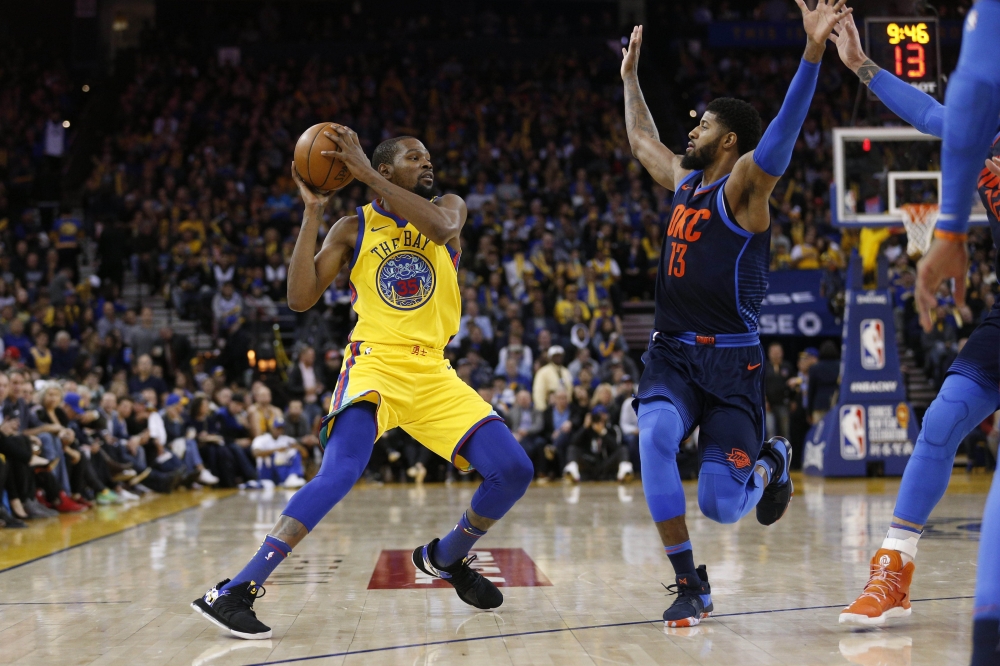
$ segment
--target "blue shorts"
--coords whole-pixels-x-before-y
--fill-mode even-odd
[[[994,307],[987,315],[983,322],[973,331],[959,355],[950,367],[946,374],[959,374],[976,382],[989,390],[1000,390],[1000,308]]]
[[[710,461],[727,465],[735,478],[743,484],[749,479],[761,450],[765,434],[764,353],[756,335],[718,336],[707,339],[689,334],[672,338],[658,332],[653,334],[648,350],[642,357],[644,365],[637,392],[638,401],[655,398],[667,398],[680,412],[687,435],[699,425],[699,450],[702,463]]]

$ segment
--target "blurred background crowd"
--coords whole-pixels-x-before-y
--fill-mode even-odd
[[[445,1],[448,20],[397,2],[389,14],[370,3],[336,3],[318,15],[314,3],[212,2],[159,2],[155,19],[122,29],[129,38],[100,69],[72,65],[87,56],[8,26],[0,50],[0,320],[3,411],[0,476],[10,504],[0,518],[5,524],[197,485],[244,487],[301,485],[322,457],[314,433],[336,383],[353,316],[345,271],[313,310],[296,316],[285,305],[287,267],[303,210],[290,175],[292,148],[299,133],[316,122],[333,119],[355,129],[368,153],[383,139],[406,133],[419,137],[432,153],[438,189],[464,195],[469,211],[458,278],[464,295],[461,330],[446,350],[460,376],[491,402],[532,457],[540,480],[560,477],[570,462],[574,479],[626,479],[641,472],[632,399],[647,334],[628,329],[628,304],[650,300],[671,193],[654,184],[630,154],[623,124],[619,42],[627,18],[614,3],[487,3],[477,10]],[[646,3],[650,56],[644,47],[643,84],[664,142],[680,151],[696,116],[714,96],[736,95],[756,105],[766,125],[777,112],[802,47],[743,50],[704,47],[707,25],[720,20],[783,21],[798,14],[791,0],[759,2]],[[772,270],[821,269],[833,313],[842,299],[846,256],[865,241],[830,224],[831,129],[852,122],[882,124],[885,109],[855,103],[856,79],[830,52],[791,164],[772,198]],[[944,290],[936,331],[921,333],[912,307],[913,271],[901,236],[887,232],[873,242],[892,264],[891,279],[901,337],[932,382],[938,382],[964,339],[997,297],[992,244],[981,230],[971,235],[970,318],[961,316]],[[768,429],[801,445],[809,425],[830,406],[838,382],[839,341],[767,339]],[[379,441],[367,474],[372,481],[449,480],[458,473],[399,430]],[[334,196],[322,231],[373,197],[355,182]],[[679,460],[683,474],[694,473],[697,454],[689,447]],[[969,3],[952,3],[944,17],[960,18]],[[958,47],[943,53],[943,71],[951,70]],[[893,12],[892,3],[874,3],[867,11]]]

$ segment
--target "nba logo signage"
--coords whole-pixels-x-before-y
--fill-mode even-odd
[[[867,453],[867,435],[865,409],[862,405],[841,405],[840,410],[840,440],[841,456],[844,460],[853,461],[865,460]]]
[[[882,319],[866,319],[861,322],[861,365],[864,370],[882,370],[885,366],[886,360],[885,327]]]

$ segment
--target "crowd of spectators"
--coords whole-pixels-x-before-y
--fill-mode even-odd
[[[266,7],[256,16],[217,32],[245,48],[240,57],[175,46],[154,30],[129,58],[131,75],[116,97],[114,130],[97,150],[78,206],[52,211],[39,206],[74,136],[58,119],[72,118],[79,101],[64,67],[27,66],[30,58],[7,56],[0,78],[12,92],[0,97],[0,334],[19,412],[4,416],[5,487],[16,517],[128,499],[145,491],[167,492],[181,485],[297,485],[321,456],[312,433],[340,372],[341,352],[353,320],[346,272],[338,276],[316,308],[294,320],[292,360],[282,373],[249,371],[247,362],[271,340],[270,322],[285,316],[286,270],[303,211],[290,175],[291,151],[299,132],[321,120],[336,120],[356,130],[367,152],[385,138],[409,133],[423,140],[433,156],[437,187],[464,195],[469,210],[458,277],[463,297],[462,327],[446,351],[458,373],[501,413],[535,463],[538,478],[627,479],[638,473],[637,426],[629,401],[639,374],[638,353],[626,342],[623,303],[651,298],[670,193],[653,183],[629,153],[622,114],[622,90],[614,24],[589,12],[548,22],[531,12],[462,17],[453,39],[523,42],[576,38],[576,46],[516,56],[466,48],[461,56],[423,46],[436,32],[419,14],[384,26],[372,14],[346,14],[310,24],[312,39],[392,30],[400,39],[384,48],[330,58],[263,58],[261,44],[280,43],[293,24]],[[824,269],[827,297],[842,289],[845,258],[859,239],[830,225],[831,128],[850,122],[857,80],[830,57],[789,168],[772,197],[772,270]],[[696,40],[679,40],[671,52],[678,65],[664,82],[678,106],[697,115],[714,96],[733,95],[752,101],[766,122],[776,113],[799,60],[797,49],[730,52],[706,49]],[[969,316],[963,318],[943,291],[939,331],[925,336],[913,327],[912,270],[896,236],[886,242],[902,331],[932,376],[938,379],[963,338],[994,301],[997,286],[988,236],[975,232]],[[828,406],[830,352],[809,349],[789,368],[780,345],[770,349],[769,412],[771,432],[798,432]],[[366,474],[377,480],[446,479],[457,472],[397,430],[380,440]],[[157,326],[151,308],[123,298],[123,286],[131,280],[210,336],[214,348],[203,353],[170,326]],[[701,9],[675,5],[680,23],[716,18],[764,18],[795,7],[774,0],[749,8],[714,2]],[[355,182],[333,197],[322,232],[373,197]],[[686,126],[667,119],[660,134],[673,147],[684,146]]]

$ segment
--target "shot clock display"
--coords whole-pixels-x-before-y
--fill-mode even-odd
[[[937,17],[913,17],[891,18],[879,17],[865,19],[866,54],[879,66],[894,74],[902,80],[937,98],[942,99],[940,73],[939,40]]]

